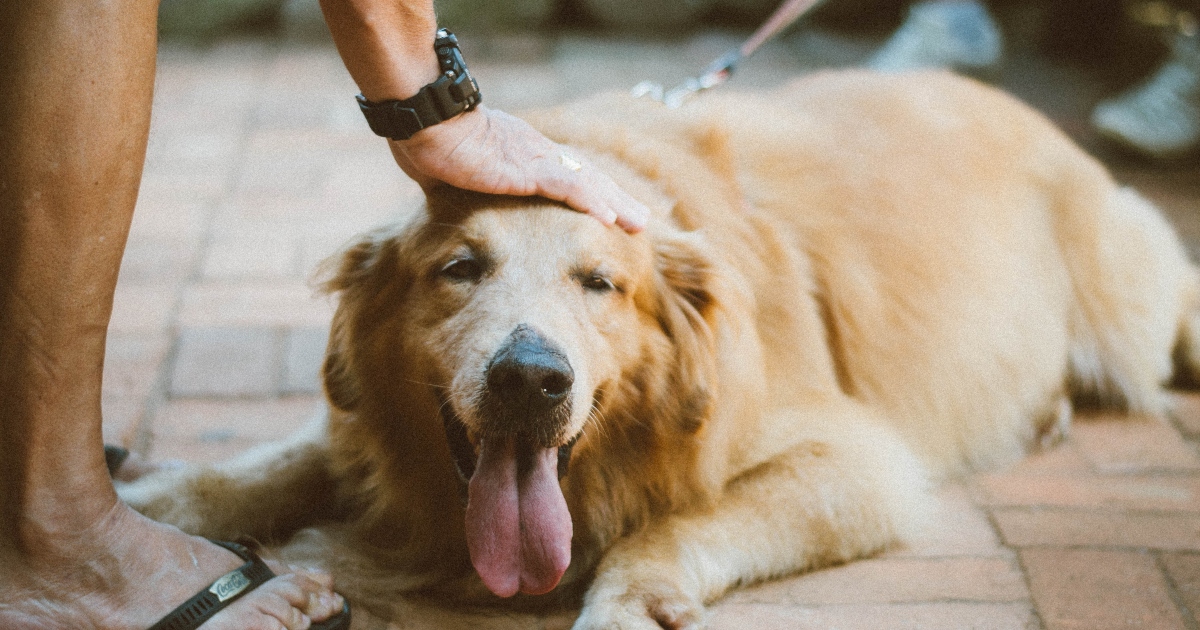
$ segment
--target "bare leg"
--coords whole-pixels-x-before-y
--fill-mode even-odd
[[[154,74],[157,0],[116,0],[78,3],[67,0],[38,0],[0,4],[0,183],[0,628],[144,629],[220,575],[242,564],[236,555],[140,516],[118,501],[104,466],[101,444],[100,388],[106,333],[119,266],[134,207],[146,145]],[[334,604],[327,577],[310,578],[294,574],[271,581],[210,621],[205,628],[303,627],[302,608],[323,619]]]

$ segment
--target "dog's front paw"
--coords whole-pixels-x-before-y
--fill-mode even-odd
[[[572,630],[700,630],[704,625],[704,608],[701,602],[686,595],[673,585],[665,583],[642,583],[635,585],[627,585],[623,589],[593,588],[588,595],[582,612]]]

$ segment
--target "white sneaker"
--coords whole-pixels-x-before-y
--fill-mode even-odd
[[[1095,129],[1104,136],[1126,147],[1153,158],[1168,159],[1184,157],[1200,148],[1200,35],[1178,37],[1173,48],[1172,56],[1162,68],[1143,84],[1117,97],[1100,103],[1092,113],[1091,121]]]
[[[985,7],[977,0],[934,0],[920,3],[911,7],[908,17],[902,25],[867,63],[867,67],[881,72],[895,72],[931,68],[942,68],[963,71],[987,70],[998,66],[1002,57],[1002,37],[999,29]]]

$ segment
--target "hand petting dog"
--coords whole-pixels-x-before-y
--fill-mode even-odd
[[[650,211],[616,185],[608,175],[592,167],[518,118],[475,103],[467,110],[421,127],[410,138],[388,141],[400,168],[427,191],[441,183],[477,192],[518,196],[540,196],[561,202],[608,225],[616,224],[632,234],[644,229]],[[322,0],[321,7],[338,51],[365,100],[375,103],[413,98],[428,83],[442,77],[443,69],[432,45],[439,33],[432,3]]]
[[[549,140],[524,121],[501,111],[480,106],[475,110],[421,131],[408,140],[388,142],[400,168],[427,190],[443,182],[459,188],[485,193],[521,196],[536,195],[563,202],[574,209],[594,217],[606,225],[616,224],[630,233],[641,232],[649,218],[649,210],[619,187],[608,175],[588,165],[566,148]]]

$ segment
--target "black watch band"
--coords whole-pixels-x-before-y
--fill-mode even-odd
[[[445,29],[439,29],[434,43],[434,47],[442,74],[437,80],[423,87],[415,96],[402,100],[393,100],[375,103],[366,100],[361,94],[355,97],[373,133],[396,140],[407,140],[419,131],[454,117],[461,113],[475,108],[481,102],[482,97],[475,79],[471,76],[459,49],[457,37]]]

